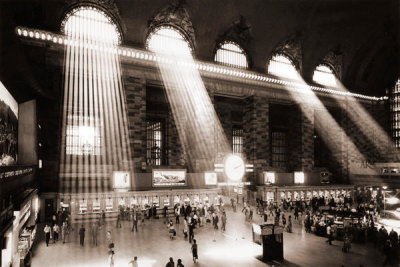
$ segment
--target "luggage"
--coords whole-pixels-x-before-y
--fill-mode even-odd
[[[173,230],[173,236],[176,236],[176,232],[177,231]]]
[[[211,223],[211,220],[209,219],[206,220],[207,223]]]

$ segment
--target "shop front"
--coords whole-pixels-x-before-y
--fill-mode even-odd
[[[24,263],[30,260],[27,258],[31,257],[30,251],[34,242],[36,238],[37,224],[36,224],[39,213],[39,199],[37,193],[37,189],[29,195],[26,200],[24,200],[20,206],[20,210],[14,211],[15,218],[13,222],[11,240],[12,266],[24,266]]]

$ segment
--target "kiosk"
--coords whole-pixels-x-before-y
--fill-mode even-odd
[[[254,242],[263,246],[263,261],[279,260],[283,260],[283,227],[272,224],[267,224],[261,225],[253,224],[253,242]]]

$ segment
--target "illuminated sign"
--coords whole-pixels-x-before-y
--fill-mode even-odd
[[[213,172],[206,172],[204,173],[205,183],[207,185],[217,185],[217,173]]]
[[[157,187],[161,187],[168,186],[168,187],[173,186],[185,186],[186,184],[186,170],[182,169],[183,170],[153,170],[153,176],[152,183],[153,181],[153,186]]]
[[[11,177],[14,177],[24,175],[32,174],[33,172],[33,168],[31,167],[27,168],[25,168],[16,170],[1,172],[0,173],[0,179]]]
[[[236,155],[231,155],[227,157],[225,161],[224,168],[225,173],[228,178],[234,181],[238,181],[242,179],[245,173],[245,166],[244,162],[242,158]]]
[[[275,173],[273,172],[264,172],[264,183],[267,184],[274,184],[275,182]]]
[[[303,184],[304,182],[304,172],[294,172],[294,183],[297,184]]]
[[[126,189],[130,188],[131,184],[130,173],[128,172],[118,171],[114,171],[113,174],[113,183],[114,181],[113,187],[115,188],[122,189]]]

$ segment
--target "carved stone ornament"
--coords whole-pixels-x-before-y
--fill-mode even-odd
[[[191,49],[194,50],[195,46],[195,35],[193,26],[188,12],[185,7],[186,0],[175,0],[169,4],[165,7],[160,10],[153,16],[149,19],[148,23],[148,27],[146,37],[146,41],[149,35],[157,28],[163,26],[168,26],[173,28],[178,29],[183,36],[188,42]]]
[[[341,77],[342,61],[342,54],[339,52],[330,51],[328,54],[326,54],[322,61],[322,64],[324,64],[330,67],[334,72],[336,76],[340,79],[343,77]]]
[[[121,19],[118,8],[114,1],[115,0],[65,0],[65,2],[68,6],[67,11],[63,14],[61,28],[62,32],[64,27],[66,20],[70,14],[71,11],[81,6],[89,6],[97,9],[105,13],[112,21],[118,28],[118,32],[122,35],[123,32],[125,32],[125,27],[121,23]]]
[[[281,54],[282,54],[288,57],[292,62],[297,70],[301,73],[302,73],[302,50],[300,40],[299,42],[298,37],[288,39],[280,44],[273,50],[272,55]]]
[[[248,50],[249,52],[251,42],[252,40],[251,25],[247,23],[246,19],[244,16],[240,16],[239,20],[233,22],[231,26],[222,34],[219,35],[216,40],[217,46],[225,42],[229,42],[229,41],[233,42],[237,44],[243,49],[249,58]],[[215,48],[218,49],[219,47]]]

